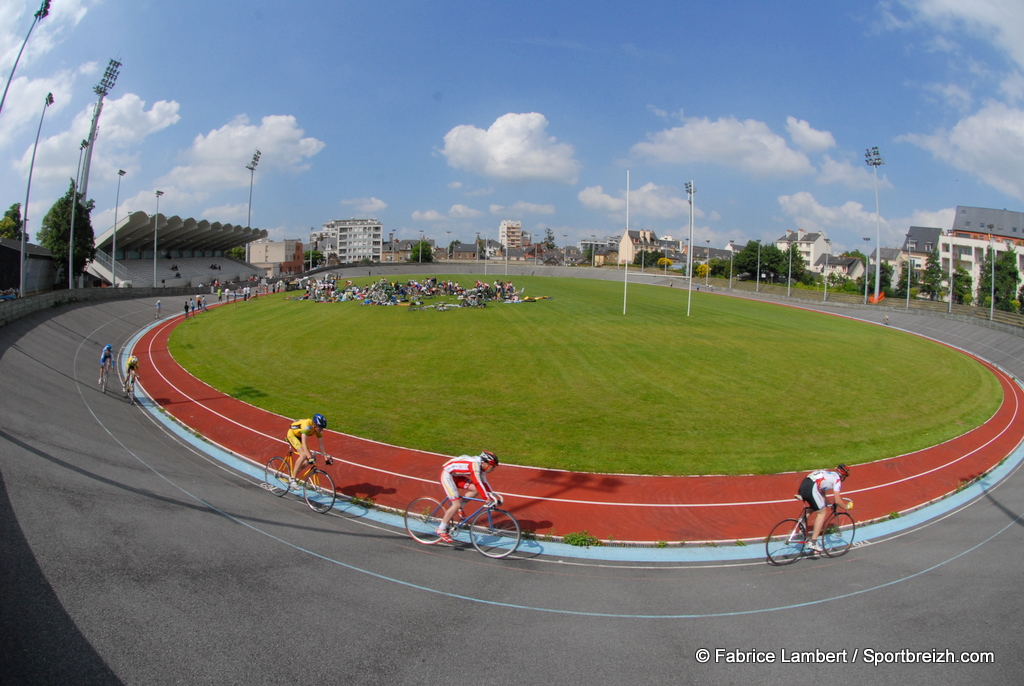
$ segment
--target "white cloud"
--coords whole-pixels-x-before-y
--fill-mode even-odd
[[[631,190],[629,197],[629,211],[631,216],[665,219],[689,215],[689,203],[685,197],[681,197],[675,188],[648,183],[639,188]],[[621,218],[625,217],[626,206],[625,191],[618,198],[606,194],[601,186],[587,187],[578,194],[578,198],[585,207]],[[699,208],[695,206],[695,216],[703,216]]]
[[[1024,200],[1024,111],[996,102],[991,102],[977,112],[960,120],[951,130],[941,129],[930,135],[910,134],[900,136],[895,140],[909,142],[931,152],[933,156],[975,176],[997,189],[1020,200]]]
[[[1024,43],[1019,39],[1024,32],[1024,5],[1017,0],[976,0],[970,3],[959,0],[906,0],[905,4],[912,10],[918,19],[945,33],[964,31],[1005,51],[1019,68],[1024,68]]]
[[[853,190],[861,190],[874,189],[874,172],[865,164],[853,164],[847,161],[836,161],[829,156],[825,155],[821,164],[821,169],[817,182],[824,184],[840,184]],[[879,174],[878,181],[879,187],[892,187],[892,185],[884,174]]]
[[[452,189],[456,190],[462,188],[463,184],[458,181],[454,181],[449,183],[447,187],[450,189]]]
[[[442,152],[447,158],[450,166],[506,181],[547,181],[569,184],[576,184],[581,164],[573,158],[574,150],[571,145],[557,142],[555,138],[546,134],[548,120],[540,113],[509,113],[498,118],[486,131],[470,125],[458,125],[444,136],[445,145]]]
[[[418,210],[413,212],[411,216],[414,221],[440,221],[446,219],[444,215],[432,209],[430,210]]]
[[[801,149],[811,152],[820,152],[836,146],[836,142],[831,132],[814,130],[807,121],[799,120],[789,115],[787,119],[787,130],[792,141]]]
[[[648,135],[648,140],[634,145],[631,150],[635,156],[661,162],[676,164],[706,162],[734,168],[759,177],[776,176],[791,176],[812,173],[813,167],[803,153],[790,149],[783,138],[772,132],[765,123],[749,119],[742,122],[732,117],[712,121],[707,118],[690,118],[681,126]]]
[[[456,219],[475,218],[483,215],[483,212],[474,209],[462,204],[454,204],[449,210],[449,217]]]
[[[368,198],[343,199],[340,204],[352,206],[361,213],[368,215],[373,215],[383,211],[388,207],[387,203],[375,197]]]
[[[932,93],[939,97],[943,104],[958,110],[964,111],[971,107],[973,103],[973,97],[969,91],[959,85],[953,84],[944,84],[936,83],[925,86],[925,91]]]
[[[556,211],[554,205],[546,204],[542,205],[523,201],[519,201],[508,207],[496,204],[489,205],[489,212],[494,215],[511,216],[516,216],[528,214],[539,215],[553,215]]]
[[[818,202],[811,193],[804,191],[789,195],[778,196],[778,203],[783,213],[792,223],[792,227],[812,231],[823,231],[832,241],[837,250],[843,248],[864,250],[865,244],[864,237],[871,237],[870,250],[874,251],[878,229],[874,209],[866,209],[860,202],[848,201],[838,206],[825,206]],[[909,225],[902,222],[890,222],[882,215],[880,222],[883,246],[890,247],[900,245]]]
[[[262,153],[257,174],[268,169],[278,169],[290,172],[304,171],[308,166],[307,159],[320,152],[326,144],[314,138],[303,137],[304,131],[298,127],[295,117],[290,115],[275,115],[264,117],[258,126],[249,123],[248,117],[240,115],[226,125],[205,135],[200,134],[193,141],[191,148],[183,153],[189,164],[176,167],[156,184],[180,188],[213,189],[241,187],[250,184],[250,172],[246,167],[256,149],[260,149]]]

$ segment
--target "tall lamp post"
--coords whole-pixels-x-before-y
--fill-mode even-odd
[[[990,315],[990,321],[994,320],[994,295],[995,287],[996,265],[993,233],[990,233]]]
[[[424,238],[424,232],[422,229],[420,232],[421,236],[420,237],[420,241],[418,247],[418,260],[420,267],[422,264],[422,254]]]
[[[787,297],[791,296],[792,272],[792,265],[793,251],[794,247],[791,242],[789,245],[789,264],[787,280]]]
[[[687,240],[687,274],[689,281],[687,304],[687,316],[690,317],[693,284],[692,273],[692,254],[693,250],[694,200],[695,187],[692,180],[685,183],[685,189],[687,196],[689,207],[689,236]]]
[[[869,271],[868,267],[869,263],[870,241],[870,237],[864,237],[863,239],[866,243],[866,250],[868,254],[866,256],[865,271],[864,275],[865,285],[864,304],[866,305],[868,301],[868,284],[869,286],[868,275]],[[877,262],[877,255],[876,260]]]
[[[3,106],[21,56],[35,26],[40,21],[48,15],[50,7],[51,0],[43,0],[39,10],[34,14],[34,18],[27,35],[19,51],[13,66],[3,93],[3,97],[0,97],[0,112],[2,112]]]
[[[906,305],[906,309],[909,310],[910,296],[913,269],[910,245],[910,234],[908,233],[906,237],[907,249],[907,286]]]
[[[733,264],[735,251],[733,243],[733,239],[730,239],[730,262],[729,285],[730,291],[732,288],[733,268]]]
[[[760,271],[761,244],[761,239],[757,239],[756,241],[758,245],[757,267],[756,274],[756,278],[755,293],[759,293]]]
[[[123,170],[118,170],[118,181],[115,205],[114,226],[112,239],[111,262],[111,276],[113,288],[117,288],[116,263],[116,248],[117,226],[117,214],[119,202],[119,191],[122,177],[127,173]]]
[[[706,255],[705,259],[706,283],[706,291],[709,285],[710,265],[710,239],[706,239]]]
[[[28,183],[22,221],[19,278],[19,290],[18,297],[24,297],[25,281],[25,248],[28,235],[28,214],[30,190],[35,157],[44,117],[46,110],[54,101],[52,93],[48,93],[45,99],[35,142],[28,175]],[[49,0],[45,4],[48,8]]]
[[[865,155],[865,162],[873,168],[876,200],[876,250],[879,254],[876,255],[875,275],[875,289],[874,293],[875,303],[877,304],[879,300],[880,288],[880,212],[877,173],[877,167],[883,165],[884,161],[880,154],[878,147],[873,147],[866,150]]]
[[[953,236],[950,234],[950,254],[949,277],[949,292],[948,313],[952,313],[952,307],[954,296],[954,253]]]
[[[591,252],[592,254],[592,268],[596,267],[596,234],[592,234]]]
[[[452,246],[450,238],[451,230],[446,231],[448,242],[448,248],[446,251],[446,256],[449,261],[451,260],[451,246]]]
[[[828,270],[828,261],[832,248],[830,241],[826,238],[826,243],[828,246],[828,250],[825,254],[825,260],[823,273],[824,289],[823,298],[823,302],[827,301]]]
[[[95,107],[88,140],[89,145],[85,155],[82,172],[81,192],[84,202],[87,196],[87,190],[91,165],[91,158],[95,145],[95,141],[98,128],[98,121],[102,110],[104,98],[116,83],[121,63],[111,58],[100,82],[93,90],[99,97]]]
[[[68,249],[69,253],[68,260],[68,286],[69,290],[73,289],[73,263],[75,250],[74,249],[74,233],[75,219],[77,212],[78,196],[78,192],[83,153],[89,146],[88,140],[83,140],[80,145],[80,158],[78,164],[80,168],[76,168],[76,178],[73,183],[72,192],[71,214],[70,225]]]
[[[153,288],[157,288],[157,254],[158,240],[159,204],[160,198],[165,192],[158,190],[155,191],[156,201],[156,213],[154,216],[154,239],[153,250],[154,254],[153,261]]]
[[[254,177],[254,171],[257,166],[261,156],[261,151],[257,148],[254,153],[250,163],[244,167],[250,171],[250,189],[247,220],[247,228],[251,233],[251,208],[253,191]],[[246,247],[246,262],[249,262],[250,256],[250,244],[247,240]]]

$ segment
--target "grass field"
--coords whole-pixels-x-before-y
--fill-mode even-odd
[[[517,276],[513,282],[529,295],[552,297],[539,302],[440,312],[344,303],[318,304],[277,295],[215,310],[178,326],[170,339],[173,357],[196,376],[232,396],[292,418],[325,413],[331,428],[393,444],[456,455],[490,448],[506,462],[589,472],[653,474],[721,474],[770,473],[876,460],[934,445],[973,428],[991,416],[1002,400],[998,382],[982,365],[943,346],[887,328],[828,315],[701,292],[693,294],[690,318],[684,290],[631,284],[625,317],[621,282]],[[471,286],[473,276],[449,277]]]

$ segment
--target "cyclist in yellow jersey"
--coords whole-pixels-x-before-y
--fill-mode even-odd
[[[307,460],[312,462],[313,458],[308,446],[308,436],[316,435],[321,453],[326,455],[322,433],[327,426],[327,421],[322,414],[316,413],[312,418],[292,421],[286,436],[297,457],[293,460],[291,478],[294,482],[297,471]]]
[[[133,384],[139,379],[139,363],[138,359],[135,355],[131,355],[126,362],[126,370],[125,387],[127,388],[129,381]]]

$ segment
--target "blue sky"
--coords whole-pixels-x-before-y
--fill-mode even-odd
[[[376,216],[395,237],[474,240],[476,232],[495,237],[501,219],[517,219],[538,238],[550,227],[560,242],[621,233],[626,224],[626,177],[630,173],[629,227],[679,237],[689,229],[685,182],[695,182],[695,244],[779,238],[786,229],[824,230],[837,249],[875,247],[875,180],[864,160],[864,148],[878,145],[886,164],[878,168],[882,244],[897,248],[910,225],[950,227],[957,204],[1024,210],[1024,4],[1017,0],[896,0],[884,2],[515,2],[268,2],[257,0],[52,0],[51,12],[33,31],[0,117],[0,207],[24,201],[29,160],[46,92],[56,99],[46,114],[31,186],[30,231],[69,184],[91,119],[96,87],[110,58],[123,62],[119,79],[105,101],[88,187],[97,233],[113,223],[118,169],[124,169],[118,213],[155,210],[155,190],[162,189],[161,213],[246,224],[252,152],[263,151],[253,179],[252,223],[277,239],[301,237],[330,219]],[[0,77],[5,82],[40,1],[0,0]]]

